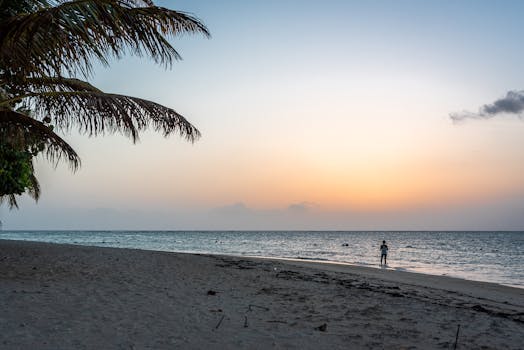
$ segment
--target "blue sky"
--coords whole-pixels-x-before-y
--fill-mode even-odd
[[[524,229],[524,125],[519,114],[501,114],[487,120],[468,120],[453,124],[449,114],[465,111],[476,112],[484,105],[505,97],[507,92],[524,90],[523,50],[520,44],[524,29],[521,17],[524,5],[521,1],[223,1],[188,1],[161,1],[157,4],[192,13],[204,21],[213,35],[210,40],[197,36],[178,37],[173,43],[184,59],[167,70],[144,58],[126,57],[107,68],[98,67],[90,81],[103,90],[150,99],[171,107],[184,115],[202,131],[204,137],[193,145],[174,137],[167,139],[150,131],[144,134],[137,145],[118,135],[90,138],[72,133],[64,137],[75,146],[83,159],[83,167],[74,175],[63,165],[56,169],[41,160],[36,166],[43,190],[38,205],[23,197],[19,211],[0,208],[4,228],[63,229],[398,229]]]

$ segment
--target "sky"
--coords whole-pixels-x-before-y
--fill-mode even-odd
[[[154,132],[145,132],[137,145],[119,134],[92,138],[73,132],[64,135],[82,157],[82,168],[73,174],[65,164],[55,168],[42,158],[35,164],[43,193],[38,203],[21,197],[19,210],[0,209],[4,229],[287,230],[524,230],[524,92],[524,46],[523,1],[313,1],[299,0],[243,1],[186,0],[155,2],[160,5],[197,15],[208,27],[212,35],[210,40],[197,35],[174,38],[172,42],[184,59],[167,70],[148,59],[129,56],[111,63],[109,68],[98,65],[89,81],[104,91],[145,98],[175,109],[202,131],[202,138],[191,144],[174,135],[166,139]]]

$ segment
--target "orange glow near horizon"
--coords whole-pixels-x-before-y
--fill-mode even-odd
[[[122,146],[133,151],[124,153],[120,147],[107,147],[115,139],[103,138],[88,144],[95,157],[84,159],[84,167],[75,175],[66,173],[61,186],[67,192],[78,191],[76,184],[81,183],[86,196],[97,195],[100,203],[115,199],[126,205],[141,204],[153,207],[187,207],[215,208],[241,202],[250,208],[263,209],[285,208],[293,203],[311,203],[312,210],[331,211],[390,211],[473,203],[499,197],[524,193],[524,164],[518,161],[520,154],[519,148],[512,146],[515,151],[505,153],[503,157],[491,150],[491,144],[485,142],[485,137],[467,138],[468,146],[460,148],[454,140],[440,141],[438,130],[436,134],[410,136],[406,134],[382,135],[382,144],[367,143],[361,138],[327,140],[310,143],[301,135],[286,139],[274,137],[269,144],[265,138],[239,139],[231,145],[221,145],[221,149],[213,148],[218,143],[211,137],[191,146],[177,140],[174,153],[169,141],[145,137],[141,145],[133,146],[126,140],[122,140]],[[507,142],[521,142],[517,132]],[[105,177],[120,179],[117,181],[91,181]],[[96,157],[103,152],[107,157]]]
[[[517,192],[524,193],[524,188],[520,181],[522,171],[510,172],[499,170],[495,167],[485,167],[480,164],[452,164],[429,160],[408,159],[396,162],[377,161],[367,164],[327,164],[317,160],[290,158],[283,151],[278,159],[271,159],[260,157],[237,159],[221,159],[212,164],[206,163],[198,166],[201,170],[194,170],[191,177],[176,172],[165,174],[163,181],[148,185],[148,194],[152,199],[166,196],[201,203],[208,203],[210,207],[242,202],[251,208],[284,208],[293,203],[308,202],[322,210],[345,210],[370,211],[397,210],[422,206],[438,206],[456,203],[465,203]],[[171,185],[172,190],[166,192],[165,184],[169,182],[170,177],[178,180]],[[209,168],[216,170],[210,173]],[[180,186],[179,180],[185,186]]]

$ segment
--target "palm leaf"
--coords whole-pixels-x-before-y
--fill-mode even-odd
[[[192,142],[200,137],[200,132],[181,115],[172,109],[147,100],[123,95],[103,93],[99,90],[89,89],[90,84],[86,83],[84,91],[44,91],[49,88],[49,84],[37,91],[21,96],[0,102],[0,107],[23,101],[32,110],[35,117],[40,119],[51,117],[51,124],[66,131],[77,125],[79,132],[86,133],[90,136],[96,136],[102,134],[119,132],[132,138],[135,143],[139,137],[139,131],[152,127],[156,131],[161,131],[165,137],[175,133]],[[73,86],[69,84],[64,84],[64,80],[60,79],[59,88],[68,88],[77,87],[82,81],[75,81]]]
[[[18,204],[16,200],[16,198],[14,194],[10,194],[8,195],[0,195],[0,205],[4,203],[5,202],[7,202],[8,206],[12,209],[13,208],[17,208],[18,210]]]
[[[38,181],[35,175],[33,174],[32,174],[30,179],[31,181],[31,185],[27,191],[31,198],[33,198],[37,202],[40,197],[40,186]]]
[[[60,137],[50,128],[41,122],[23,114],[15,111],[7,110],[0,110],[0,130],[4,141],[19,147],[23,147],[29,144],[33,144],[35,139],[42,143],[44,149],[44,153],[49,160],[56,163],[62,159],[67,160],[74,171],[80,166],[80,159],[77,154],[68,143]]]
[[[78,79],[74,78],[56,77],[34,77],[32,78],[27,78],[23,80],[24,86],[21,88],[15,85],[12,86],[13,90],[22,90],[27,91],[28,87],[32,91],[44,92],[57,91],[80,91],[103,92],[97,88],[89,83],[85,81]]]
[[[188,14],[156,6],[134,7],[137,1],[123,0],[77,0],[63,3],[55,7],[40,9],[32,13],[14,16],[2,22],[0,26],[0,63],[2,67],[11,67],[10,74],[35,75],[63,75],[63,70],[70,75],[81,72],[84,76],[90,74],[93,58],[106,65],[111,57],[119,57],[128,50],[135,55],[148,55],[156,62],[169,66],[174,59],[180,59],[179,54],[166,39],[164,35],[177,35],[185,33],[200,33],[209,37],[208,29],[196,18]]]
[[[21,13],[30,13],[38,10],[44,8],[52,6],[52,1],[44,0],[0,0],[0,21],[5,19]]]

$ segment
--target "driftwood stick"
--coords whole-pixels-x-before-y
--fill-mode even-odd
[[[253,311],[252,308],[254,307],[265,310],[265,311],[269,311],[269,308],[263,306],[259,306],[254,304],[249,304],[248,309],[248,311]]]
[[[458,349],[457,348],[459,333],[460,327],[460,323],[457,328],[456,337],[454,345],[454,350]]]
[[[248,319],[246,315],[245,317],[244,328],[247,328],[248,326]]]
[[[218,329],[220,326],[222,322],[225,317],[225,315],[223,315],[216,326],[215,329]]]

